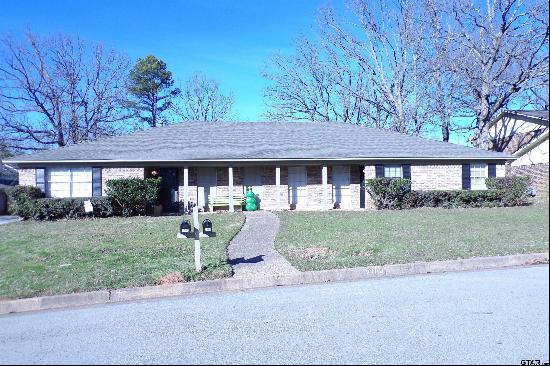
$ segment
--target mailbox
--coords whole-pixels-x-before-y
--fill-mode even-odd
[[[189,220],[184,220],[180,225],[180,234],[186,236],[186,237],[190,237],[194,235],[193,231],[190,223]]]
[[[207,218],[203,220],[202,224],[203,230],[203,234],[207,236],[215,236],[215,234],[213,230],[212,222]]]

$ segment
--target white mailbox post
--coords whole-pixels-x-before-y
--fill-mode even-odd
[[[199,236],[199,227],[198,212],[198,208],[199,207],[195,206],[192,213],[193,218],[194,234],[194,250],[195,264],[196,270],[197,272],[201,272],[201,250]]]
[[[201,233],[200,231],[199,224],[198,207],[194,205],[192,212],[193,228],[193,232],[189,232],[189,221],[184,220],[180,226],[180,230],[177,235],[177,238],[194,239],[194,249],[195,267],[197,272],[201,272],[202,268],[201,263],[201,252],[200,237],[213,237],[217,235],[212,230],[212,226],[211,221],[207,219],[203,222],[203,226],[206,227],[208,222],[208,232]]]

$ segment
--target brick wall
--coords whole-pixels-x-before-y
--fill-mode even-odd
[[[263,209],[273,210],[277,210],[276,185],[276,166],[264,166],[262,175],[263,191],[263,198],[261,204]],[[288,167],[280,167],[280,205],[281,209],[289,209],[288,198]]]
[[[318,210],[322,208],[323,198],[322,171],[322,166],[306,166],[307,180],[307,209],[312,210]],[[331,195],[329,192],[329,198]]]
[[[453,164],[451,165],[411,165],[411,182],[413,190],[458,190],[462,189],[462,164]]]
[[[198,201],[197,175],[197,169],[190,167],[188,170],[188,190],[189,200],[195,203],[199,202]],[[185,202],[184,191],[184,167],[180,168],[179,167],[178,176],[179,185],[178,190],[178,198],[180,202]]]
[[[376,177],[375,165],[365,165],[363,170],[364,174],[365,180],[377,178]],[[373,202],[373,200],[369,193],[365,190],[365,208],[368,209],[374,209],[376,208]]]
[[[496,177],[505,177],[506,173],[506,165],[504,164],[499,164],[497,165],[496,166]]]
[[[27,168],[23,169],[18,169],[19,177],[19,185],[23,185],[34,186],[36,185],[36,173],[34,168],[30,169]]]
[[[106,184],[108,180],[116,179],[129,178],[145,178],[145,169],[142,167],[115,167],[113,168],[102,168],[102,183],[103,195],[105,195],[107,188],[107,184]]]
[[[220,195],[229,195],[229,172],[228,167],[221,167],[217,169],[217,184],[216,193]],[[234,194],[243,194],[243,168],[239,167],[233,167],[233,190]]]
[[[531,179],[532,186],[536,188],[538,195],[548,193],[549,185],[549,164],[545,163],[538,164],[518,166],[506,166],[506,175],[510,176],[519,175],[525,176],[529,176]]]

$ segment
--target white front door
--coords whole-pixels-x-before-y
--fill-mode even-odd
[[[245,194],[248,186],[252,187],[252,191],[253,191],[256,197],[256,202],[258,210],[260,207],[263,194],[262,175],[263,167],[245,167],[243,177],[243,189]]]
[[[307,203],[307,174],[306,167],[288,167],[288,190],[289,204],[293,204],[296,205],[296,208],[302,208],[306,207]]]
[[[332,181],[333,191],[332,193],[334,202],[340,204],[340,208],[349,207],[351,203],[350,180],[350,166],[332,166]]]
[[[216,168],[212,167],[200,167],[197,171],[198,202],[198,207],[201,208],[207,209],[208,202],[208,198],[210,195],[214,196],[216,195],[217,177]]]

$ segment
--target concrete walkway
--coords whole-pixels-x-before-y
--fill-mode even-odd
[[[274,241],[279,228],[279,218],[273,213],[266,211],[256,211],[252,212],[245,212],[246,218],[245,224],[241,230],[231,242],[228,249],[230,262],[234,272],[234,277],[267,276],[285,275],[299,273],[296,269],[274,249]]]

